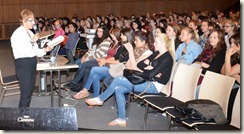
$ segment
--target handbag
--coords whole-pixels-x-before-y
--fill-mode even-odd
[[[119,63],[115,64],[110,64],[109,67],[110,65],[109,70],[110,75],[114,78],[119,76],[123,76],[123,71],[125,68],[125,67],[124,63]]]
[[[123,73],[124,77],[125,77],[134,85],[141,84],[145,82],[150,80],[149,79],[148,76],[142,72],[136,70],[124,69],[124,75]],[[150,83],[148,82],[148,84],[144,91],[137,95],[140,96],[145,93],[150,86]],[[132,93],[135,94],[134,88],[132,88]],[[136,96],[135,98],[137,98]]]
[[[147,76],[142,72],[136,70],[124,69],[124,75],[123,73],[124,77],[125,77],[134,85],[140,84],[146,82],[148,80],[149,80]]]

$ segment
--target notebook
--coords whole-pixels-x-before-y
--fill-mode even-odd
[[[30,108],[26,107],[18,108],[13,108],[1,107],[0,110],[0,129],[3,130],[78,130],[78,128],[76,110],[74,107],[63,107],[43,108]]]

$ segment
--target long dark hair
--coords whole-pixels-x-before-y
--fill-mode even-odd
[[[102,42],[109,37],[112,41],[112,38],[111,37],[108,29],[107,26],[103,25],[99,25],[96,31],[94,39],[92,46],[95,45],[99,46],[101,43]],[[99,28],[103,30],[103,34],[101,38],[100,39],[97,35],[97,32]]]
[[[212,54],[210,56],[209,54],[208,61],[209,62],[210,62],[216,57],[217,53],[221,51],[222,49],[226,49],[226,45],[224,39],[224,34],[221,30],[215,29],[211,31],[210,32],[208,36],[208,39],[212,33],[217,32],[219,41],[216,47],[216,48],[213,49],[213,48],[210,43],[209,39],[207,40],[206,45],[206,46],[203,51],[199,56],[198,59],[201,60],[205,55],[206,57],[206,52],[209,52],[207,51],[212,50]]]
[[[136,31],[135,33],[135,37],[139,37],[139,38],[141,41],[145,41],[148,46],[148,48],[152,51],[154,51],[154,47],[153,43],[155,42],[150,41],[154,38],[153,37],[152,35],[142,31]]]
[[[234,40],[235,45],[240,47],[241,46],[240,43],[241,43],[240,38],[240,33],[236,33],[234,34],[230,37],[229,41],[230,43],[231,39],[235,39]],[[240,61],[240,55],[237,53],[236,53],[232,55],[231,58],[231,66],[235,65],[236,64]]]
[[[124,44],[128,42],[132,44],[133,48],[135,46],[134,41],[135,40],[134,37],[134,33],[132,29],[128,28],[125,28],[121,30],[121,34],[125,35],[127,38],[127,42],[122,42],[122,44]]]
[[[114,40],[113,43],[110,45],[112,49],[118,48],[121,44],[121,36],[120,38],[121,33],[121,29],[120,28],[116,28],[112,30],[111,34],[113,34],[117,40],[118,42],[116,45]]]

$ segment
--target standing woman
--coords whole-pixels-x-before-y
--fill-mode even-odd
[[[34,16],[33,12],[27,9],[23,9],[20,14],[20,18],[21,26],[16,29],[13,33],[11,37],[11,45],[13,53],[15,60],[15,64],[16,74],[19,81],[20,89],[20,96],[19,107],[29,107],[30,105],[31,98],[35,84],[36,78],[36,67],[37,61],[36,56],[40,57],[46,54],[46,52],[51,51],[52,48],[48,47],[43,49],[39,49],[37,43],[35,42],[39,39],[39,35],[38,34],[34,34],[29,30],[32,29],[34,24],[35,24],[34,20]]]

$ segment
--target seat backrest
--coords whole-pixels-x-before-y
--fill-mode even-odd
[[[208,70],[205,74],[202,82],[201,85],[198,98],[201,99],[208,99],[213,101],[217,103],[221,106],[226,117],[227,117],[228,99],[230,95],[231,90],[233,86],[235,79],[231,77],[216,73],[209,71]]]
[[[0,80],[2,85],[4,85],[3,78],[1,71],[0,69]]]
[[[78,40],[77,40],[73,50],[72,51],[72,55],[75,56],[76,48],[78,43],[80,39],[79,37]]]
[[[179,66],[178,66],[173,80],[172,95],[171,97],[173,97],[179,100],[184,102],[189,100],[194,99],[194,97],[197,85],[197,82],[201,73],[202,70],[203,69],[192,66],[180,63],[179,62]]]
[[[176,64],[178,63],[174,62],[172,68],[170,78],[167,84],[165,85],[164,86],[161,90],[162,93],[168,95],[166,96],[171,96],[171,89],[173,78],[173,74],[176,67]]]
[[[237,93],[236,96],[234,103],[232,115],[231,121],[230,125],[232,125],[238,128],[240,128],[240,124],[241,120],[240,122],[241,117],[240,110],[241,106],[240,102],[241,104],[240,97],[240,90],[242,89],[239,88]]]

